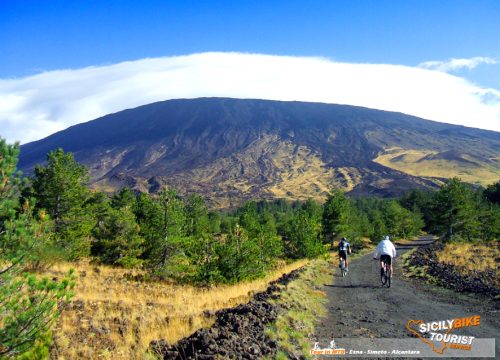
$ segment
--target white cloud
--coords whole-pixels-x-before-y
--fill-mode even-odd
[[[465,68],[470,70],[482,64],[496,64],[499,62],[493,58],[487,57],[473,57],[471,58],[467,58],[457,59],[453,58],[446,61],[430,61],[424,62],[418,65],[418,66],[422,68],[435,70],[445,72],[451,72],[463,69]]]
[[[310,101],[356,105],[386,110],[402,112],[433,120],[500,131],[500,94],[498,90],[478,87],[462,78],[441,72],[414,67],[378,64],[361,64],[341,63],[319,58],[274,56],[270,55],[231,53],[203,53],[185,56],[146,59],[105,66],[88,67],[83,69],[51,71],[20,79],[0,80],[0,136],[12,141],[19,140],[23,143],[41,138],[74,124],[90,120],[106,114],[157,101],[175,98],[192,98],[206,96]]]

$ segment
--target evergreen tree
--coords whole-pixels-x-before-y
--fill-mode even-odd
[[[494,184],[488,185],[485,191],[484,190],[484,195],[488,201],[500,205],[500,181],[499,181]]]
[[[90,254],[90,234],[93,224],[92,215],[84,206],[90,194],[86,186],[88,179],[88,173],[84,166],[75,161],[72,153],[66,153],[61,149],[49,152],[47,159],[47,166],[36,166],[33,187],[38,202],[37,207],[46,209],[55,224],[55,230],[60,240],[60,245],[65,248],[70,259],[77,259]]]
[[[146,194],[142,194],[138,199],[135,211],[141,230],[141,234],[144,238],[145,254],[149,267],[153,272],[162,277],[170,276],[180,269],[176,269],[176,265],[185,261],[185,242],[188,229],[184,201],[179,197],[175,189],[165,188],[154,198]]]
[[[358,227],[360,236],[364,236],[365,237],[370,238],[373,236],[374,232],[374,227],[372,223],[371,223],[369,219],[368,214],[361,212],[358,209]]]
[[[433,228],[438,234],[445,235],[446,239],[460,238],[464,238],[470,241],[480,233],[479,210],[477,200],[471,188],[460,182],[459,178],[453,178],[446,183],[436,194],[432,208],[433,215]]]
[[[130,207],[128,208],[133,209],[135,208],[136,200],[136,196],[133,191],[129,188],[128,187],[124,187],[119,191],[115,194],[113,196],[111,202],[111,206],[116,209],[122,209],[120,208]]]
[[[209,232],[212,234],[217,234],[221,232],[222,230],[222,218],[221,214],[215,211],[210,211],[208,215],[209,228],[210,226]]]
[[[373,212],[372,216],[372,220],[373,232],[371,238],[371,240],[377,242],[381,240],[384,236],[388,235],[388,233],[382,212],[378,210],[377,210]]]
[[[383,213],[386,230],[391,237],[400,237],[407,238],[417,233],[423,225],[418,213],[413,213],[404,208],[395,200],[391,200],[384,203]]]
[[[190,194],[187,199],[185,205],[186,235],[181,244],[186,265],[184,268],[184,273],[191,277],[196,281],[206,283],[210,283],[216,281],[215,268],[215,248],[216,242],[212,233],[220,231],[220,217],[214,213],[209,214],[203,198],[196,194]]]
[[[262,271],[272,266],[276,258],[282,255],[282,245],[281,238],[277,233],[274,217],[270,211],[270,207],[259,205],[251,201],[238,210],[239,216],[239,222],[247,235],[248,240],[255,243],[259,251],[259,266]]]
[[[71,298],[71,289],[74,285],[72,272],[62,281],[49,280],[48,278],[40,278],[26,271],[27,265],[31,262],[37,260],[37,254],[33,250],[47,243],[47,232],[42,229],[33,214],[31,207],[26,200],[20,208],[19,204],[20,184],[20,175],[16,169],[19,150],[18,145],[8,145],[4,140],[0,138],[0,296],[0,358],[7,357],[32,357],[36,354],[47,354],[47,334],[52,324],[59,314],[58,309]]]
[[[260,261],[262,270],[272,267],[277,259],[283,255],[283,246],[281,237],[277,233],[274,217],[267,211],[262,217],[258,232],[254,235],[259,248],[260,254]]]
[[[318,223],[322,223],[323,210],[323,206],[313,199],[308,199],[303,205],[302,207],[309,215],[312,218]]]
[[[328,196],[326,203],[324,205],[322,220],[322,224],[323,234],[325,241],[332,242],[334,238],[337,238],[346,235],[350,232],[351,228],[349,216],[351,212],[351,205],[350,201],[346,196],[344,192],[338,189],[333,189]]]
[[[498,205],[487,202],[482,202],[478,214],[478,219],[480,224],[480,231],[479,238],[483,240],[491,240],[500,239],[500,206]]]
[[[260,265],[260,250],[256,242],[249,239],[244,229],[237,225],[232,233],[228,235],[224,242],[216,243],[216,264],[217,274],[220,282],[235,283],[247,279],[254,279],[264,274]]]
[[[286,233],[285,237],[289,240],[285,244],[285,252],[288,257],[296,259],[299,258],[312,258],[319,255],[325,251],[320,240],[320,232],[321,224],[307,213],[305,210],[300,209],[296,212],[287,225]]]
[[[148,260],[152,257],[159,240],[162,236],[161,229],[162,220],[163,218],[160,204],[152,198],[152,196],[146,193],[140,193],[133,210],[140,228],[140,234],[144,241],[144,250],[143,257]]]
[[[185,212],[186,218],[186,232],[188,236],[193,236],[196,238],[202,238],[207,237],[210,231],[210,223],[208,211],[206,207],[204,199],[200,195],[194,194],[188,196]]]
[[[132,209],[129,205],[125,204],[120,208],[113,208],[108,198],[102,193],[97,193],[92,196],[88,206],[92,211],[96,219],[94,228],[92,230],[93,241],[92,254],[100,259],[103,263],[128,267],[132,267],[141,263],[139,258],[142,254],[142,246],[143,240],[139,234],[139,227]]]
[[[428,225],[432,223],[434,214],[432,212],[432,206],[434,198],[436,192],[429,190],[425,191],[418,189],[413,189],[406,193],[400,200],[400,204],[406,209],[419,215],[416,219],[420,224],[423,219],[424,225],[427,229]]]

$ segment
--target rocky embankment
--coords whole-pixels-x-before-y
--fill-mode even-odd
[[[439,262],[437,258],[436,253],[444,248],[444,243],[436,242],[430,246],[417,249],[414,253],[409,256],[409,261],[408,265],[422,268],[426,267],[426,273],[435,279],[439,285],[460,292],[464,292],[481,293],[493,297],[499,293],[500,289],[498,277],[496,271],[492,269],[486,271],[468,270],[460,269],[452,265]]]
[[[280,285],[285,285],[298,277],[301,269],[298,269],[271,283],[266,291],[256,294],[249,303],[242,304],[234,308],[220,310],[215,313],[216,321],[212,327],[199,329],[190,336],[181,340],[175,344],[171,345],[164,340],[151,341],[150,348],[157,356],[163,359],[259,359],[265,356],[273,357],[278,348],[277,342],[266,337],[265,330],[268,325],[276,320],[280,307],[269,300],[280,298]]]

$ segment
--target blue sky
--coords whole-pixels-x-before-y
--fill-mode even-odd
[[[293,1],[168,1],[38,0],[34,1],[0,0],[0,77],[23,76],[41,71],[113,63],[150,57],[188,54],[209,51],[231,51],[300,56],[322,56],[341,61],[416,65],[425,61],[480,56],[500,58],[500,1],[474,0],[462,1],[458,0],[356,1]],[[486,71],[476,71],[471,76],[490,83]],[[495,77],[494,85],[500,85],[500,79]]]
[[[173,1],[35,0],[0,0],[0,79],[21,79],[48,71],[110,65],[126,61],[210,52],[229,52],[326,58],[335,62],[358,64],[388,64],[415,67],[431,61],[448,62],[452,59],[477,59],[467,66],[441,67],[441,71],[460,77],[483,88],[500,89],[500,0],[443,0],[369,1],[365,0],[323,1]],[[435,69],[439,65],[433,64],[429,68]]]

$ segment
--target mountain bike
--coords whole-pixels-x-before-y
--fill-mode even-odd
[[[382,286],[386,286],[389,288],[391,285],[391,275],[392,277],[391,269],[390,265],[388,263],[386,258],[384,258],[383,262],[382,260],[383,268],[381,268],[381,271],[380,275]]]
[[[344,277],[346,276],[347,272],[346,264],[345,259],[341,258],[340,261],[340,266],[341,276]]]

